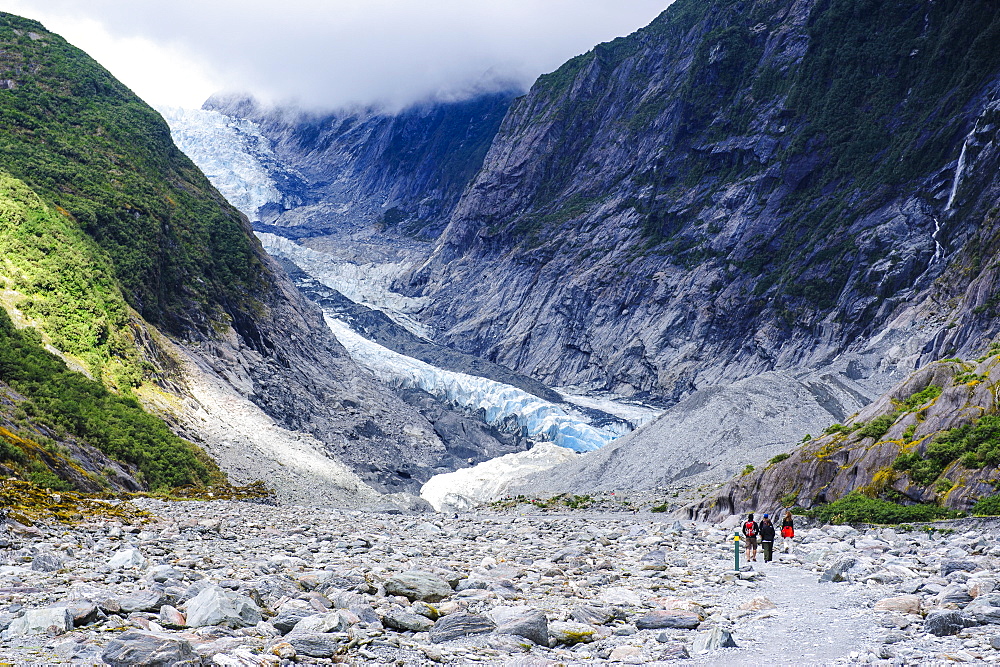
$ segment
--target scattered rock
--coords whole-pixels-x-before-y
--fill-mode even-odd
[[[128,667],[136,665],[159,665],[177,667],[200,666],[203,662],[187,640],[178,637],[155,633],[134,630],[125,633],[114,639],[108,644],[101,657],[107,663],[116,667]]]
[[[666,628],[687,629],[693,629],[698,627],[702,620],[697,613],[679,610],[654,610],[645,614],[636,620],[636,627],[640,629],[662,629]]]
[[[924,631],[940,637],[956,634],[965,628],[976,625],[975,621],[968,618],[960,611],[954,610],[934,610],[927,614],[924,620]]]
[[[721,648],[738,647],[729,631],[717,626],[709,630],[698,633],[695,638],[691,649],[694,654],[705,653],[717,650]]]
[[[417,571],[409,571],[390,577],[385,583],[385,589],[388,594],[404,596],[412,601],[417,600],[429,602],[437,602],[451,596],[454,591],[445,580],[438,576],[430,573]]]
[[[908,614],[920,615],[921,599],[918,595],[904,595],[884,599],[877,602],[874,606],[875,611],[890,611]]]
[[[820,579],[821,582],[842,582],[848,580],[844,574],[856,565],[856,559],[852,557],[848,557],[840,560],[824,572]]]
[[[549,636],[555,643],[570,646],[577,644],[593,642],[596,638],[596,634],[594,628],[588,625],[582,623],[572,622],[553,622],[548,625]]]
[[[435,643],[441,643],[468,636],[488,633],[494,631],[496,626],[493,622],[484,616],[466,613],[456,613],[440,618],[430,631],[430,640]]]
[[[3,637],[8,639],[27,635],[42,634],[58,635],[66,632],[73,628],[74,616],[66,606],[52,608],[34,609],[26,611],[24,615],[19,618],[13,620],[4,632]]]
[[[255,625],[262,620],[260,611],[255,603],[246,597],[217,586],[208,586],[186,604],[186,621],[190,627],[213,626],[221,626],[237,628]]]

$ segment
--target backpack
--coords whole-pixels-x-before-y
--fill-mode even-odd
[[[747,521],[744,525],[744,532],[747,537],[755,537],[757,533],[757,524],[752,521]]]

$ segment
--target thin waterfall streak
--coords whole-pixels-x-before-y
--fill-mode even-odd
[[[966,153],[969,140],[968,137],[963,143],[955,172],[954,180],[948,200],[945,207],[945,212],[951,210],[958,191],[960,181],[966,162]]]

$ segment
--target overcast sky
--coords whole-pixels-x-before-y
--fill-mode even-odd
[[[267,101],[294,101],[309,108],[331,108],[351,104],[380,104],[397,107],[434,96],[458,96],[501,79],[527,87],[539,74],[554,70],[564,61],[600,43],[631,32],[651,22],[672,0],[325,0],[0,0],[0,9],[39,20],[94,57],[150,104],[197,107],[215,91],[248,91]]]

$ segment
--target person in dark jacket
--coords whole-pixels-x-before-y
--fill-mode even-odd
[[[770,519],[768,514],[765,513],[759,525],[761,547],[763,552],[763,558],[764,562],[772,562],[773,547],[775,538],[775,529]]]
[[[747,521],[743,525],[742,532],[746,540],[745,555],[746,561],[756,561],[757,545],[757,537],[759,533],[759,524],[754,519],[753,513],[749,513]]]

